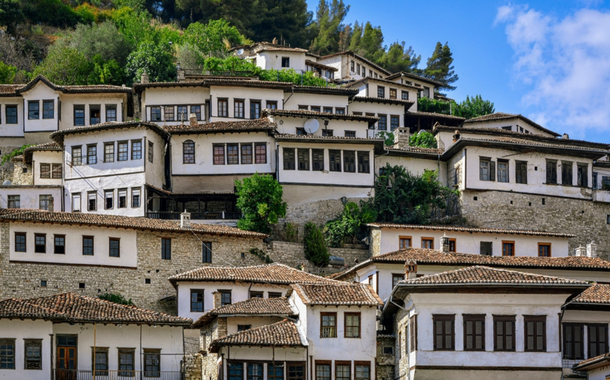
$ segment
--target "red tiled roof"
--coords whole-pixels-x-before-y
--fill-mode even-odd
[[[61,146],[54,142],[48,142],[50,143],[45,143],[36,145],[25,149],[24,152],[24,158],[26,162],[27,163],[31,163],[32,155],[34,152],[41,151],[53,151],[62,152],[63,150]]]
[[[337,120],[342,120],[359,121],[373,123],[379,120],[379,118],[370,116],[365,116],[346,114],[341,114],[321,112],[304,110],[287,110],[267,109],[263,109],[263,116],[277,116],[296,117],[315,118]]]
[[[210,346],[210,351],[214,353],[218,352],[221,347],[226,346],[244,346],[267,347],[305,347],[306,345],[302,340],[295,323],[286,319],[270,325],[262,326],[233,334],[214,340]]]
[[[610,304],[610,284],[598,284],[596,283],[590,287],[573,299],[570,303],[585,303],[606,304]]]
[[[497,113],[489,114],[466,120],[463,124],[470,124],[486,122],[493,121],[506,120],[518,118],[526,122],[536,128],[542,131],[555,136],[560,136],[560,134],[558,133],[543,127],[524,116],[519,114],[510,114],[506,113],[496,112]]]
[[[404,106],[408,108],[412,106],[416,102],[398,99],[391,99],[375,97],[356,96],[351,99],[351,102],[357,102],[380,103]]]
[[[167,132],[173,134],[207,133],[228,132],[241,132],[264,131],[271,131],[275,129],[276,124],[271,122],[268,118],[263,118],[259,119],[252,119],[236,121],[221,121],[192,125],[188,124],[176,125],[167,125],[163,127]]]
[[[30,303],[22,299],[8,298],[0,301],[0,318],[39,319],[50,319],[58,317],[58,313],[54,310],[49,309],[45,307]]]
[[[253,298],[232,304],[221,306],[204,313],[197,321],[193,323],[193,328],[197,328],[205,325],[218,316],[226,315],[239,316],[243,315],[254,316],[276,316],[291,317],[296,316],[295,310],[293,311],[287,298],[282,296],[281,298]]]
[[[441,82],[414,74],[402,71],[400,72],[394,73],[385,78],[388,80],[391,80],[399,77],[402,76],[409,78],[410,78],[424,82],[427,82],[441,87],[445,85]]]
[[[305,305],[347,305],[370,306],[376,306],[384,304],[380,298],[368,284],[354,283],[339,283],[337,284],[314,285],[306,284],[292,284],[291,287],[299,296]]]
[[[603,366],[607,365],[610,361],[610,353],[605,353],[600,355],[584,360],[574,365],[573,368],[574,370],[583,371],[594,369]]]
[[[169,278],[170,282],[175,283],[181,281],[226,281],[256,283],[283,284],[287,285],[295,283],[320,284],[337,283],[337,282],[326,278],[295,269],[283,264],[276,263],[266,265],[243,267],[203,267],[175,275]]]
[[[191,223],[191,228],[182,228],[179,221],[173,221],[139,217],[133,217],[87,213],[54,212],[50,211],[21,209],[9,211],[5,209],[0,209],[0,220],[7,221],[34,222],[68,224],[78,224],[91,226],[129,228],[145,230],[156,230],[178,232],[189,232],[228,236],[245,237],[251,237],[261,239],[267,237],[267,235],[255,232],[241,230],[233,227],[219,225]]]
[[[326,142],[338,142],[358,144],[377,144],[375,145],[383,144],[383,139],[377,138],[348,137],[342,136],[323,136],[315,135],[311,134],[303,135],[280,133],[276,133],[274,138],[278,141],[299,141]]]
[[[572,238],[576,236],[572,234],[540,231],[528,230],[507,229],[489,228],[466,227],[454,226],[444,226],[422,225],[397,224],[389,223],[370,223],[366,225],[371,227],[382,228],[411,229],[446,231],[478,233],[512,234],[521,235],[555,237]]]
[[[494,143],[516,145],[524,147],[533,147],[557,149],[564,149],[593,152],[601,155],[607,153],[609,147],[599,148],[594,146],[572,145],[570,144],[570,140],[564,140],[556,139],[557,141],[550,142],[536,141],[524,138],[520,138],[504,136],[495,136],[493,137],[462,137],[455,143],[452,145],[456,146],[460,143],[474,142],[485,143]]]
[[[407,112],[405,116],[414,116],[427,117],[441,119],[453,120],[458,121],[463,121],[467,119],[460,117],[446,114],[427,112],[415,111],[417,112],[410,111],[408,112]]]
[[[155,132],[165,139],[169,139],[169,133],[155,123],[136,121],[127,121],[125,122],[109,122],[86,126],[70,128],[61,130],[51,133],[50,138],[59,144],[63,145],[64,136],[72,134],[103,131],[118,129],[127,129],[143,127],[144,128],[149,129]]]

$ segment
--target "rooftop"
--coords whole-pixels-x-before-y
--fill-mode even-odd
[[[610,304],[610,284],[598,284],[596,283],[590,287],[573,299],[570,303],[573,304]]]
[[[225,315],[234,316],[276,316],[291,317],[297,315],[292,309],[287,298],[282,297],[280,298],[253,298],[243,301],[218,307],[205,313],[194,323],[192,327],[196,328],[204,326],[216,317]]]
[[[31,163],[32,159],[33,152],[44,151],[52,151],[61,152],[63,151],[62,147],[58,144],[54,142],[49,142],[47,143],[39,144],[25,149],[23,153],[24,157],[26,163]]]
[[[331,54],[317,58],[320,60],[323,60],[329,58],[342,55],[350,55],[357,58],[362,61],[367,63],[378,70],[379,71],[386,75],[390,75],[391,73],[387,70],[371,61],[362,56],[355,53],[352,51],[349,50],[345,51]]]
[[[172,134],[208,133],[233,132],[244,132],[267,131],[275,130],[276,124],[271,122],[268,118],[262,118],[260,119],[251,119],[235,121],[221,121],[191,125],[190,123],[178,125],[165,125],[163,128],[168,132]]]
[[[242,346],[265,347],[304,347],[308,344],[302,340],[296,325],[294,322],[285,319],[276,323],[246,330],[217,339],[212,342],[210,346],[210,352],[216,353],[224,346]]]
[[[291,287],[299,296],[304,304],[313,306],[318,305],[326,305],[324,306],[338,305],[377,306],[383,304],[382,300],[368,284],[354,283],[337,283],[333,284],[317,284],[313,285],[309,284],[292,284]]]
[[[50,138],[60,145],[63,145],[64,138],[68,135],[83,133],[125,129],[137,128],[141,127],[152,130],[161,136],[166,139],[169,138],[169,133],[167,132],[161,127],[155,123],[138,121],[126,121],[124,122],[109,122],[86,126],[63,129],[50,134]]]
[[[558,133],[543,127],[524,116],[520,114],[513,114],[497,112],[495,113],[481,116],[466,120],[463,124],[485,123],[485,122],[506,120],[518,118],[526,122],[536,128],[544,132],[552,135],[557,137],[562,135]]]
[[[315,118],[337,120],[341,120],[360,121],[364,122],[373,123],[379,120],[379,118],[371,116],[363,116],[357,115],[343,114],[320,112],[304,110],[289,110],[267,109],[263,109],[263,116],[269,115],[272,116],[286,116],[290,117],[311,118]]]
[[[120,86],[108,85],[67,85],[63,86],[55,84],[42,75],[39,75],[26,84],[18,84],[0,85],[0,96],[20,96],[21,92],[26,92],[33,88],[37,83],[42,82],[53,90],[65,93],[132,93],[132,88]]]
[[[400,77],[404,77],[413,79],[429,83],[441,87],[445,85],[441,82],[411,73],[408,73],[403,71],[400,72],[394,73],[385,78],[388,80],[392,80]]]
[[[379,103],[403,106],[408,108],[412,106],[415,102],[414,101],[410,101],[398,99],[394,99],[374,97],[359,96],[355,96],[349,101],[354,102]]]
[[[610,362],[610,353],[605,353],[600,355],[584,360],[573,366],[573,369],[579,371],[585,371],[595,369],[603,366],[607,366]]]
[[[397,224],[389,223],[370,223],[366,226],[378,228],[399,229],[418,229],[423,230],[446,231],[460,232],[477,233],[509,234],[514,235],[542,236],[551,237],[572,238],[576,236],[572,234],[551,232],[528,230],[508,229],[488,228],[464,227],[454,226],[444,226],[422,225]]]

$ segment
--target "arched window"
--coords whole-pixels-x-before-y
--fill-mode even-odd
[[[188,140],[184,142],[183,143],[183,163],[186,164],[195,164],[195,144],[192,140]]]

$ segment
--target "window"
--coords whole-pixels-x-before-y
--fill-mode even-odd
[[[584,324],[572,323],[563,323],[563,348],[562,350],[564,359],[577,360],[581,360],[585,359],[584,354]]]
[[[578,163],[577,166],[577,186],[584,187],[588,187],[588,164],[582,164]]]
[[[154,143],[150,141],[148,143],[148,161],[151,163],[153,163],[154,155]]]
[[[235,143],[230,143],[232,144],[227,144],[227,165],[235,165],[239,164],[239,144]]]
[[[498,159],[497,166],[498,164],[497,177],[497,181],[500,182],[504,182],[508,183],[509,181],[509,162],[506,160],[502,160]]]
[[[316,361],[316,380],[331,380],[331,365],[330,361]]]
[[[183,164],[195,164],[195,143],[191,140],[187,140],[183,142]]]
[[[105,121],[108,122],[116,122],[117,120],[117,106],[113,104],[107,104],[106,106],[105,104],[106,117]]]
[[[409,339],[409,343],[407,347],[409,351],[409,352],[413,352],[417,350],[417,315],[414,315],[410,317],[408,327],[409,333],[408,335]]]
[[[114,190],[106,190],[104,193],[104,200],[105,198],[104,207],[106,209],[112,209],[114,206]]]
[[[344,313],[344,334],[345,338],[361,338],[361,330],[360,332],[361,326],[361,313]]]
[[[404,100],[409,100],[409,92],[407,91],[401,91],[401,99]]]
[[[40,109],[40,105],[39,101],[28,101],[28,119],[30,120],[39,119],[40,117],[39,113]]]
[[[252,148],[252,144],[248,143],[249,144],[241,144],[241,164],[252,164],[252,154],[253,156]]]
[[[191,298],[191,302],[190,311],[193,312],[203,312],[204,310],[204,290],[202,289],[192,289],[190,290]]]
[[[15,339],[0,339],[0,369],[15,369]]]
[[[341,107],[335,107],[335,113],[338,114],[342,115],[345,114],[345,108]]]
[[[356,152],[354,151],[343,151],[343,159],[344,171],[347,172],[356,172]],[[331,155],[331,172],[332,170],[332,153],[330,153],[334,151],[328,151]],[[340,151],[335,151],[339,153],[339,157],[340,159]],[[339,164],[339,171],[341,170],[340,163]]]
[[[268,298],[280,298],[282,297],[282,293],[280,292],[270,292],[269,290],[268,294]]]
[[[450,238],[449,241],[449,252],[456,252],[456,239],[454,238]]]
[[[283,148],[283,169],[286,170],[295,170],[295,149],[293,148]]]
[[[6,117],[5,122],[8,124],[18,124],[18,118],[17,105],[6,105],[5,108]]]
[[[247,366],[247,380],[262,380],[263,378],[263,364],[261,363],[248,363]]]
[[[229,362],[228,367],[228,376],[229,380],[243,380],[244,371],[243,370],[243,363],[241,362]]]
[[[323,130],[322,131],[322,136],[331,137],[334,135],[333,132],[333,130],[325,129]]]
[[[251,99],[250,104],[250,119],[259,119],[261,114],[260,115],[261,109],[261,102],[259,101],[252,101]]]
[[[344,133],[345,137],[354,138],[356,137],[356,131],[350,131],[346,130]]]
[[[378,124],[378,129],[382,131],[388,130],[387,129],[387,115],[378,114],[379,119]]]
[[[202,245],[202,262],[205,263],[212,263],[212,242],[203,242]]]
[[[299,105],[298,108],[298,110],[304,110],[306,111],[310,108],[306,105]]]
[[[423,94],[424,97],[429,98],[430,98],[430,88],[428,87],[424,87]]]
[[[324,169],[324,150],[322,149],[312,149],[312,169],[315,171],[323,171]]]
[[[8,195],[8,208],[13,209],[19,209],[20,207],[20,195]]]
[[[171,239],[167,238],[162,238],[161,241],[161,258],[165,260],[171,260]]]
[[[588,342],[588,357],[591,358],[608,352],[608,324],[587,324]]]
[[[144,349],[144,377],[161,377],[161,370],[160,363],[161,349]]]
[[[245,118],[244,105],[244,101],[243,99],[237,100],[238,99],[234,100],[234,117],[237,118]]]
[[[119,368],[118,377],[135,377],[135,349],[131,348],[118,348],[118,370]]]
[[[455,340],[454,327],[454,323],[455,315],[433,315],[433,326],[434,346],[434,350],[454,350]]]
[[[297,150],[298,158],[298,170],[310,170],[310,150],[308,149],[304,149],[300,148]]]
[[[349,361],[335,361],[335,380],[351,380],[351,362]]]
[[[255,298],[264,298],[264,292],[262,291],[250,291],[249,293],[249,297],[250,299]]]
[[[118,161],[127,161],[128,159],[128,144],[127,140],[122,142],[118,142]]]
[[[118,192],[118,208],[126,208],[127,206],[127,189],[120,189],[116,192]]]
[[[74,105],[73,111],[74,115],[74,126],[84,126],[85,124],[85,106],[83,105]]]
[[[271,363],[269,363],[267,367],[268,375],[268,380],[283,380],[284,378],[284,365],[280,364],[275,365]]]
[[[266,108],[269,109],[277,109],[277,101],[268,101],[270,100],[266,101]]]
[[[564,161],[562,161],[562,185],[567,185],[571,186],[573,182],[573,168],[572,162]]]
[[[186,106],[177,106],[177,121],[184,121],[188,119],[188,107]]]
[[[226,99],[218,99],[218,116],[221,117],[228,117],[228,100]]]
[[[308,134],[306,133],[304,128],[296,128],[296,135],[303,136]]]
[[[232,294],[231,290],[219,290],[219,291],[221,295],[221,306],[227,305],[232,303]]]
[[[43,119],[53,119],[54,117],[54,101],[52,100],[43,100]]]
[[[190,112],[195,114],[196,116],[196,120],[200,121],[201,119],[202,121],[201,106],[199,105],[192,105],[194,106],[190,106]]]
[[[120,257],[120,239],[118,238],[109,238],[109,256],[112,257]]]
[[[515,249],[514,251],[515,246],[515,242],[513,241],[502,241],[502,256],[515,256]]]
[[[485,351],[485,315],[468,315],[463,315],[464,327],[464,351]]]
[[[225,163],[225,156],[224,145],[220,144],[214,144],[213,147],[213,164],[216,165],[224,165]]]
[[[399,127],[400,123],[400,116],[396,115],[391,115],[390,118],[390,125],[391,131],[393,131],[397,129]]]
[[[82,165],[82,147],[80,146],[74,146],[70,149],[72,150],[71,157],[71,162],[72,166],[78,166]]]
[[[329,170],[335,172],[341,172],[341,151],[339,150],[329,150]],[[316,170],[315,167],[314,170]],[[321,169],[316,169],[319,170]]]
[[[24,369],[29,370],[42,370],[42,339],[24,339],[25,356],[24,365]]]
[[[400,237],[399,238],[399,249],[404,249],[413,247],[412,246],[412,241],[411,237],[406,237],[402,236]]]
[[[79,193],[75,193],[77,194],[72,194],[72,212],[80,212],[81,210],[81,194]]]
[[[484,157],[480,157],[480,180],[483,181],[493,181],[495,178],[495,162],[490,159],[491,158]]]
[[[378,86],[377,89],[378,90],[377,97],[380,98],[385,98],[385,87],[382,86]]]
[[[337,338],[337,313],[320,312],[321,318],[321,331],[320,338]]]
[[[155,106],[151,107],[151,121],[160,121],[162,120],[161,115],[161,107],[159,106]]]
[[[323,107],[323,112],[326,113],[333,113],[333,107]]]
[[[46,253],[46,234],[35,234],[35,253]]]
[[[101,106],[99,105],[90,105],[89,108],[90,108],[89,113],[90,111],[90,125],[100,124],[101,120]]]
[[[139,208],[140,206],[140,201],[141,197],[140,195],[141,191],[140,188],[134,188],[130,191],[132,191],[132,202],[131,204],[132,208]]]
[[[89,144],[91,145],[87,145],[87,164],[91,165],[97,163],[97,144]]]
[[[266,164],[267,162],[266,145],[267,147],[266,143],[255,143],[255,163],[258,164]]]
[[[424,248],[430,249],[434,249],[434,238],[430,237],[422,237],[421,240],[421,247]]]
[[[97,194],[94,190],[93,192],[88,192],[88,196],[87,201],[88,201],[87,206],[87,210],[90,211],[96,211],[97,207],[97,203],[96,202],[97,198]]]
[[[527,162],[523,161],[516,161],[515,165],[516,177],[516,183],[527,184]]]
[[[359,151],[358,153],[357,151],[358,163],[358,172],[361,173],[370,173],[370,157],[369,152],[365,152]]]
[[[355,63],[356,62],[352,61],[350,63],[350,70],[351,72],[355,72]]]
[[[94,236],[83,236],[82,239],[82,255],[93,256],[94,254]]]
[[[492,256],[493,254],[493,242],[480,242],[480,254],[483,255],[488,256]]]
[[[527,351],[541,352],[546,351],[546,316],[524,316],[525,344],[524,350]]]
[[[289,68],[290,66],[290,57],[282,57],[281,60],[281,67],[284,68]]]
[[[174,121],[174,106],[165,106],[164,109],[164,120],[167,121]]]
[[[287,362],[287,380],[305,380],[305,362]]]
[[[316,112],[320,112],[320,106],[313,106],[312,104],[311,109],[311,111]]]
[[[92,370],[95,376],[108,376],[108,348],[100,347],[95,347],[95,350],[92,346]]]
[[[392,274],[392,288],[394,288],[399,282],[404,280],[405,279],[405,275],[403,274]]]
[[[551,257],[551,243],[538,243],[538,256],[541,257]]]
[[[370,380],[371,372],[370,367],[370,363],[366,362],[360,362],[356,361],[354,362],[355,372],[355,380]],[[388,347],[391,348],[393,347]]]
[[[65,254],[65,235],[54,235],[54,254]]]
[[[397,89],[393,88],[390,88],[389,93],[389,98],[392,99],[397,99]]]
[[[108,143],[104,143],[104,161],[105,163],[109,163],[114,162],[114,154],[115,146],[114,142],[110,142]]]
[[[50,178],[51,174],[51,165],[48,163],[40,163],[40,178],[42,179],[46,179]]]
[[[15,232],[15,252],[26,252],[26,233],[22,232]]]
[[[493,315],[494,327],[494,351],[515,351],[515,316],[501,316]]]
[[[142,158],[142,140],[132,140],[131,143],[131,159],[134,160],[138,160]]]

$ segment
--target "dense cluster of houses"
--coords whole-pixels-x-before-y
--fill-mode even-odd
[[[392,73],[351,51],[321,57],[302,49],[264,43],[236,48],[233,53],[265,69],[311,71],[328,82],[328,86],[307,86],[243,76],[193,74],[179,68],[176,83],[150,83],[146,74],[131,88],[116,86],[59,86],[40,76],[25,85],[0,85],[0,151],[2,155],[26,144],[31,145],[13,159],[0,188],[0,351],[0,379],[47,379],[276,380],[509,379],[610,378],[610,262],[606,260],[610,247],[610,165],[608,144],[569,139],[520,115],[497,113],[472,119],[417,111],[420,97],[447,99],[436,91],[441,83],[408,73]],[[321,223],[334,217],[347,199],[363,199],[373,196],[375,179],[385,165],[400,165],[416,175],[434,169],[443,185],[459,190],[459,211],[474,227],[369,223],[368,259],[352,262],[328,278],[287,264],[282,254],[269,265],[251,252],[268,251],[268,236],[233,228],[240,215],[236,207],[235,181],[259,173],[271,174],[282,186],[288,207],[287,220],[300,226],[309,221]],[[410,147],[409,137],[424,130],[434,133],[438,148]],[[138,306],[117,304],[98,298],[106,293],[123,295]]]

